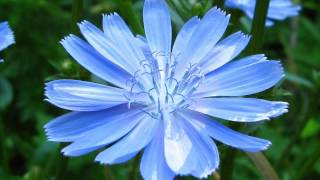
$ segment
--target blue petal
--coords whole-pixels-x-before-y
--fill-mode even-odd
[[[103,25],[104,33],[99,29],[90,23],[85,21],[79,24],[80,29],[82,33],[91,45],[100,53],[115,64],[119,65],[121,67],[127,71],[132,75],[136,75],[142,68],[142,62],[147,58],[129,28],[123,20],[118,14],[115,13],[111,15],[103,15]],[[147,89],[152,89],[152,84],[149,76],[138,76],[141,83]]]
[[[283,20],[287,18],[288,17],[296,16],[298,15],[300,10],[301,10],[301,7],[297,5],[295,5],[289,0],[271,0],[270,3],[268,13],[268,18],[278,20]]]
[[[147,41],[146,38],[140,35],[137,35],[135,41],[136,39],[136,41],[138,45],[142,50],[145,56],[149,61],[150,62],[156,62],[156,60],[150,49]],[[156,64],[152,64],[155,65],[158,69],[158,63],[154,63]]]
[[[259,62],[263,62],[267,60],[267,59],[264,54],[255,54],[257,55],[252,55],[242,58],[238,60],[233,61],[230,63],[226,64],[220,68],[217,69],[207,74],[206,73],[206,77],[210,77],[214,76],[214,74],[223,72],[225,68],[231,69],[235,68],[242,67],[254,64]]]
[[[0,24],[0,51],[1,51],[9,46],[14,43],[15,43],[14,36],[12,31],[9,26],[8,22],[3,22],[1,23]],[[4,62],[3,61],[3,59],[0,59],[0,63]]]
[[[270,0],[267,16],[266,26],[271,26],[274,24],[272,20],[283,20],[289,17],[295,16],[299,14],[300,9],[301,11],[301,7],[297,5],[296,4],[295,6],[291,0]],[[255,8],[256,0],[245,0],[247,1],[239,0],[226,0],[225,5],[226,7],[238,9],[242,10],[250,19],[253,19]]]
[[[146,0],[144,4],[143,13],[143,18],[146,37],[150,48],[152,53],[158,54],[161,56],[154,56],[158,61],[160,69],[163,69],[168,60],[167,57],[171,56],[170,55],[171,49],[172,33],[171,20],[169,10],[164,0]]]
[[[128,101],[125,97],[126,91],[122,89],[112,87],[98,84],[89,82],[74,80],[56,80],[50,82],[46,84],[46,89],[45,93],[48,99],[48,101],[57,106],[68,110],[77,111],[95,111],[105,109],[121,104],[128,102]]]
[[[239,0],[225,0],[225,4],[223,4],[227,7],[232,8],[239,8],[239,10],[242,4],[239,3],[241,2],[245,3],[244,2],[246,1],[241,1],[239,2]]]
[[[282,79],[284,75],[284,71],[279,61],[266,61],[264,57],[259,60],[255,61],[260,55],[256,56],[250,56],[234,62],[225,65],[215,71],[212,72],[207,75],[204,81],[198,88],[193,97],[227,96],[240,96],[252,94],[260,92],[265,90],[275,85],[278,81]]]
[[[282,102],[275,102],[258,99],[250,98],[240,98],[234,97],[236,98],[208,98],[195,100],[189,108],[190,109],[196,111],[215,117],[232,121],[243,122],[253,122],[263,120],[268,120],[272,117],[280,116],[282,114],[288,112],[288,103]]]
[[[164,136],[163,132],[163,128],[161,125],[157,131],[155,136],[151,142],[145,149],[141,160],[140,169],[143,178],[149,180],[171,180],[173,179],[175,175],[174,174],[170,169],[167,164],[164,156],[164,147],[163,136]]]
[[[184,119],[179,116],[175,116],[165,120],[164,150],[167,163],[171,170],[177,174],[182,175],[192,175],[199,178],[204,178],[211,174],[219,165],[219,156],[217,148],[213,141],[205,135],[199,133]]]
[[[250,39],[250,37],[245,35],[241,32],[237,32],[229,36],[217,44],[214,48],[207,56],[203,58],[199,64],[201,67],[202,72],[205,74],[218,68],[230,61],[234,58],[240,54],[247,45]]]
[[[79,38],[73,35],[64,38],[61,43],[71,56],[80,64],[92,73],[102,78],[107,81],[116,85],[123,88],[128,88],[127,85],[128,82],[132,76],[126,71],[120,67],[114,64],[109,60],[100,54],[91,46]]]
[[[298,15],[300,10],[301,10],[301,7],[297,5],[295,5],[289,0],[276,1],[272,0],[270,3],[268,12],[267,17],[266,26],[271,26],[274,24],[272,20],[284,20],[289,17],[297,16]]]
[[[243,134],[232,130],[211,119],[207,116],[203,114],[193,111],[187,110],[183,112],[183,116],[192,120],[189,121],[200,131],[210,136],[216,140],[221,142],[227,145],[250,152],[256,152],[260,151],[265,150],[271,145],[271,142],[266,140],[246,135]]]
[[[155,58],[152,55],[152,53],[150,49],[147,41],[145,37],[140,35],[137,35],[135,39],[137,44],[139,47],[143,52],[146,57],[146,58],[150,59],[148,58]]]
[[[108,15],[104,15],[103,20],[103,28],[106,35],[113,43],[117,48],[119,51],[126,55],[127,55],[127,60],[131,67],[134,63],[137,66],[134,68],[139,69],[142,60],[143,62],[146,58],[143,52],[139,47],[136,41],[134,36],[127,25],[119,15],[115,13],[115,14],[107,16]]]
[[[8,22],[4,22],[0,23],[0,51],[6,48],[10,45],[14,43],[15,42],[12,30],[10,28]]]
[[[269,27],[274,25],[274,22],[272,20],[268,19],[266,21],[266,26]]]
[[[44,126],[45,130],[49,140],[59,142],[71,142],[75,141],[80,138],[84,137],[86,133],[105,124],[109,124],[107,123],[119,119],[121,122],[121,118],[125,118],[133,113],[140,111],[141,106],[134,106],[128,109],[127,105],[121,105],[100,111],[88,112],[73,112],[59,117],[51,121]]]
[[[173,49],[172,50],[172,54],[175,56],[179,56],[180,54],[188,44],[189,40],[191,39],[192,35],[194,32],[197,26],[200,21],[201,20],[197,17],[194,17],[192,18],[186,22],[179,32],[174,43]]]
[[[139,151],[149,144],[149,143],[152,139],[153,138],[156,131],[159,126],[159,121],[155,119],[149,118],[151,117],[146,117],[126,136],[110,147],[102,152],[98,154],[95,160],[96,161],[100,162],[102,164],[115,164],[124,162],[128,160],[138,153]]]
[[[189,40],[187,45],[182,52],[177,61],[180,62],[177,67],[180,71],[177,71],[177,79],[180,79],[184,73],[186,68],[191,64],[196,64],[210,52],[211,52],[215,45],[223,35],[226,29],[229,22],[230,16],[225,14],[225,12],[221,10],[216,8],[212,8],[212,9],[208,11],[198,24],[192,35],[191,39]]]
[[[108,145],[114,142],[122,137],[132,130],[140,121],[146,117],[146,114],[139,109],[135,109],[118,115],[112,115],[107,122],[95,128],[91,129],[86,132],[80,137],[75,140],[72,144],[64,148],[62,151],[65,155],[70,156],[79,156],[100,148]]]
[[[131,33],[129,29],[123,28],[121,27],[122,23],[121,18],[116,15],[112,16],[104,16],[104,22],[110,19],[110,21],[112,20],[113,25],[107,27],[112,30],[113,34],[107,36],[103,32],[88,21],[84,21],[79,24],[79,28],[86,39],[99,53],[108,59],[113,63],[118,65],[133,75],[137,71],[139,67],[139,60],[144,59],[143,53],[136,46],[133,41],[134,37]],[[113,39],[110,39],[110,36],[113,36]]]

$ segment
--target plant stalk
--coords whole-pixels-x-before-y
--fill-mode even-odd
[[[225,151],[223,158],[222,157],[221,167],[220,171],[221,179],[226,180],[232,180],[233,173],[235,161],[236,155],[238,150],[227,147],[227,148]],[[241,125],[237,123],[238,124],[232,124],[231,127],[232,129],[239,130],[241,126]]]
[[[73,0],[72,7],[72,17],[73,31],[75,34],[79,34],[79,31],[77,26],[76,25],[81,19],[82,18],[82,14],[84,5],[83,0]]]
[[[263,44],[265,28],[265,26],[267,15],[269,4],[270,0],[257,0],[256,2],[254,18],[252,24],[251,32],[252,38],[248,48],[249,52],[249,54],[258,53],[260,52]]]
[[[68,159],[67,157],[60,154],[62,148],[63,149],[65,147],[65,143],[61,143],[60,145],[59,152],[59,156],[58,154],[59,158],[57,163],[56,178],[57,180],[61,180],[64,179],[67,171],[68,163]]]
[[[264,179],[273,180],[280,180],[279,176],[277,174],[274,169],[271,165],[267,158],[264,156],[262,152],[258,152],[254,153],[246,152],[247,156],[251,159],[259,170]]]
[[[141,155],[140,154],[138,155],[134,158],[132,166],[130,171],[129,174],[128,180],[137,180],[137,176],[136,175],[138,171],[139,167],[139,160]]]
[[[249,46],[249,53],[252,54],[257,53],[261,50],[263,42],[263,38],[265,25],[269,3],[270,0],[257,0],[255,8],[255,12],[253,20],[251,33],[252,35],[251,43]],[[236,150],[229,148],[226,151],[224,159],[222,160],[221,169],[221,179],[226,180],[231,180],[232,178],[237,152]],[[240,129],[240,125],[235,123],[234,127],[235,131]]]

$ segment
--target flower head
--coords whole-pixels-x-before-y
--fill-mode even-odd
[[[13,33],[8,24],[8,22],[3,22],[1,23],[0,24],[0,51],[1,51],[6,48],[10,45],[14,43],[14,38]],[[1,63],[4,60],[0,60]]]
[[[283,20],[289,17],[296,16],[298,15],[301,8],[300,6],[296,5],[293,4],[291,0],[270,0],[269,8],[268,11],[267,15],[266,26],[271,26],[273,25],[275,20]],[[225,6],[231,8],[238,9],[242,11],[251,19],[254,17],[255,6],[256,4],[256,0],[226,0],[225,2]]]
[[[267,120],[287,112],[287,103],[281,102],[274,102],[258,99],[241,97],[268,89],[278,82],[283,76],[283,68],[278,61],[269,60],[263,55],[253,55],[232,62],[248,44],[250,37],[238,32],[231,35],[220,41],[228,25],[230,16],[216,8],[210,9],[202,19],[195,17],[189,20],[182,28],[172,46],[172,36],[171,21],[169,11],[163,0],[146,0],[144,5],[143,16],[146,37],[133,35],[128,27],[118,14],[103,15],[103,31],[86,21],[79,24],[80,29],[87,42],[73,35],[64,38],[61,42],[64,47],[74,59],[89,71],[114,85],[112,86],[76,80],[56,80],[46,84],[46,92],[47,100],[57,106],[74,112],[58,117],[44,126],[49,140],[59,142],[72,142],[61,151],[68,156],[79,156],[103,148],[104,150],[97,155],[95,160],[102,164],[113,164],[122,163],[132,158],[144,149],[140,168],[142,176],[146,179],[172,179],[176,175],[191,175],[201,178],[206,177],[219,167],[219,155],[214,140],[245,151],[255,152],[267,149],[271,143],[266,140],[253,137],[236,132],[224,126],[209,116],[236,122],[253,122]]]

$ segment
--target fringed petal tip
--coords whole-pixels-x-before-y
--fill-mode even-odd
[[[209,10],[206,14],[207,15],[214,12],[218,12],[220,15],[225,16],[228,20],[229,21],[231,17],[231,14],[228,13],[224,10],[216,6],[215,6]]]
[[[120,18],[120,15],[116,12],[112,12],[108,13],[104,13],[103,12],[102,17],[105,18],[112,16],[119,16]]]
[[[60,142],[68,143],[73,142],[69,139],[61,137],[57,137],[55,134],[55,132],[50,130],[51,129],[46,128],[48,129],[45,129],[45,135],[47,136],[47,140],[53,142],[62,143]]]
[[[63,45],[64,46],[70,44],[69,42],[75,43],[73,41],[81,39],[79,37],[73,34],[70,34],[66,36],[62,39],[61,39],[59,43]]]
[[[100,165],[112,165],[112,163],[107,163],[102,160],[101,159],[96,157],[94,160],[94,162],[98,163]]]
[[[198,177],[198,178],[203,179],[207,179],[209,175],[210,176],[211,175],[218,170],[218,167],[216,167],[212,169],[205,172]]]
[[[279,116],[288,112],[289,107],[289,103],[285,102],[275,102],[273,103],[274,107],[274,110],[270,112],[270,118],[278,117]]]
[[[241,147],[233,147],[243,151],[248,152],[254,153],[257,152],[265,151],[269,149],[269,147],[273,144],[269,141],[264,139],[259,139],[259,141],[260,145],[258,146],[254,146],[250,147],[250,146],[239,148]]]
[[[60,44],[64,46],[68,43],[69,40],[71,40],[76,37],[75,35],[71,34],[70,34],[66,36],[58,42],[60,43]]]
[[[84,154],[81,154],[83,153],[77,153],[77,151],[73,152],[74,151],[69,151],[69,147],[68,149],[69,146],[64,147],[61,151],[61,152],[64,156],[71,157],[78,157]],[[82,150],[78,151],[80,152]]]
[[[268,149],[269,149],[269,148],[272,144],[270,141],[266,140],[265,141],[265,145],[260,147],[260,149],[251,149],[253,150],[248,149],[247,152],[255,152],[264,151]]]
[[[285,76],[285,70],[280,60],[268,60],[269,62],[277,64],[276,65],[275,67],[274,65],[274,70],[277,71],[278,70],[281,75],[281,79],[280,80],[284,78]]]
[[[45,94],[47,98],[44,99],[44,101],[49,103],[53,105],[62,109],[66,109],[67,111],[67,107],[62,105],[61,105],[53,99],[50,98],[48,94]]]
[[[86,20],[83,20],[77,23],[78,27],[84,26],[88,24],[92,24]]]
[[[107,163],[101,159],[102,158],[98,156],[100,155],[97,155],[94,160],[94,162],[95,162],[101,165],[111,165],[111,163]]]
[[[252,35],[244,33],[245,32],[239,31],[236,33],[240,33],[238,34],[242,35],[243,38],[248,39],[249,39],[249,42],[251,40],[252,36]]]
[[[257,152],[265,151],[269,149],[269,147],[273,144],[271,142],[266,140],[266,141],[265,145],[259,147],[259,149],[257,148],[253,148],[243,149],[243,151],[248,152],[254,153]]]
[[[280,73],[281,73],[281,79],[280,80],[284,78],[285,76],[285,70],[283,65],[280,60],[270,60],[268,61],[273,62],[277,64],[277,67],[274,68],[278,68]]]
[[[175,176],[193,176],[200,179],[207,179],[208,177],[209,176],[213,174],[214,172],[218,171],[219,167],[215,167],[215,168],[208,170],[197,176],[193,175],[191,171],[189,174],[184,174],[176,173]]]
[[[216,6],[212,7],[207,13],[214,11],[217,11],[228,18],[232,17],[231,16],[231,14],[229,14],[224,10]]]

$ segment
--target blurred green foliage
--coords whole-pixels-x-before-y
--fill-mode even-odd
[[[58,144],[47,141],[42,127],[49,120],[65,112],[44,102],[43,88],[46,81],[54,79],[66,78],[88,80],[97,80],[72,60],[58,42],[69,33],[78,33],[75,22],[80,17],[91,21],[101,27],[101,14],[115,11],[120,13],[132,28],[135,33],[143,34],[141,16],[143,1],[139,0],[134,1],[128,0],[121,1],[115,0],[85,0],[81,11],[76,14],[72,13],[72,0],[0,0],[0,21],[8,20],[14,30],[16,38],[16,44],[0,54],[6,61],[0,65],[0,164],[0,179],[24,179],[28,180],[47,179],[140,179],[137,158],[125,164],[106,167],[93,162],[96,152],[82,157],[66,159],[60,154]],[[255,126],[253,133],[258,136],[269,139],[273,142],[273,146],[264,153],[281,179],[316,179],[320,177],[320,100],[319,96],[320,84],[320,3],[316,0],[310,0],[299,3],[304,7],[300,16],[283,22],[279,22],[274,26],[266,30],[264,47],[263,52],[273,59],[281,59],[287,74],[286,78],[278,86],[259,95],[269,99],[288,101],[290,105],[289,113],[277,119]],[[216,3],[210,0],[188,0],[184,1],[168,0],[172,13],[175,34],[184,22],[189,18],[195,15],[202,15]],[[261,174],[250,159],[243,153],[239,151],[236,161],[233,179],[262,179]],[[249,34],[250,22],[242,16],[239,28],[232,23],[230,29],[240,29]],[[223,157],[226,146],[219,144],[220,152]],[[241,13],[227,10],[240,19]],[[244,131],[253,130],[251,125],[251,129],[244,127]]]

